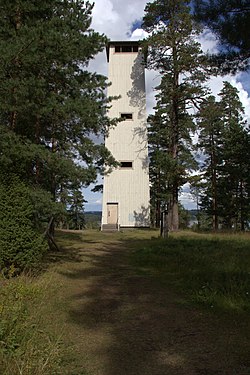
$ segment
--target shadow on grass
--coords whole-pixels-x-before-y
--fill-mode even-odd
[[[102,248],[84,252],[84,256],[90,266],[81,268],[68,273],[60,272],[64,277],[72,279],[78,284],[78,292],[71,297],[72,307],[69,311],[69,321],[85,332],[92,332],[93,337],[82,350],[86,351],[90,350],[90,355],[98,356],[99,363],[97,373],[104,375],[157,375],[234,374],[249,374],[250,366],[247,353],[249,349],[248,337],[240,330],[240,321],[224,322],[215,315],[208,314],[190,306],[181,306],[176,303],[177,295],[168,288],[167,283],[161,283],[161,277],[149,277],[148,269],[155,269],[158,273],[168,272],[173,279],[185,271],[185,277],[197,267],[204,267],[208,269],[210,265],[205,266],[209,258],[206,252],[210,249],[210,255],[213,270],[219,269],[219,261],[224,262],[222,255],[217,256],[215,241],[192,239],[187,242],[183,239],[172,239],[168,241],[132,238],[128,239],[116,234],[120,241],[113,242],[113,237],[105,236]],[[137,272],[140,268],[144,268],[144,273]],[[232,258],[234,252],[231,248],[230,253]]]
[[[59,251],[54,250],[47,253],[43,263],[43,269],[47,269],[50,264],[57,263],[61,264],[67,262],[81,262],[81,253],[80,246],[83,240],[82,233],[83,232],[57,230],[55,234],[55,241],[59,249]]]
[[[101,231],[97,230],[88,230],[84,231],[70,230],[56,230],[55,237],[55,241],[60,251],[54,250],[48,252],[45,257],[42,266],[42,270],[46,270],[50,264],[62,264],[66,262],[70,263],[79,262],[79,263],[83,261],[82,257],[84,248],[98,244],[99,244],[102,239]]]

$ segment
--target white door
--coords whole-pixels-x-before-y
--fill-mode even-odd
[[[118,222],[118,204],[108,203],[107,206],[107,215],[108,215],[107,219],[107,223],[110,224],[117,224]]]

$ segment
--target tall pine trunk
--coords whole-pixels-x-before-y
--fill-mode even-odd
[[[217,189],[217,183],[216,174],[216,170],[213,170],[212,183],[212,226],[214,231],[217,231],[218,229],[218,208]]]
[[[21,27],[21,12],[19,6],[19,4],[16,9],[16,13],[14,19],[14,24],[16,35]],[[15,108],[12,112],[10,115],[10,127],[13,132],[16,128],[17,118],[17,111]],[[17,104],[16,94],[17,92],[17,87],[13,87],[12,92],[12,97],[13,102],[12,104],[14,109]],[[13,60],[13,64],[16,69],[18,70],[20,66],[20,61],[18,57],[15,57]]]
[[[240,219],[241,231],[245,231],[244,208],[244,186],[242,178],[240,181]]]
[[[214,134],[211,134],[211,143],[212,147],[211,158],[212,178],[212,226],[214,231],[218,231],[218,206],[217,187],[217,162],[215,152],[215,147]]]

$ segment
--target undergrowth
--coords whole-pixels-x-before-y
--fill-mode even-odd
[[[43,315],[43,307],[46,303],[45,298],[48,281],[42,280],[34,280],[33,278],[25,276],[21,276],[17,278],[5,279],[0,279],[0,375],[51,375],[60,374],[60,364],[62,353],[60,334],[48,332],[44,328],[43,321],[45,317]]]
[[[145,272],[149,272],[164,281],[182,291],[187,302],[195,302],[213,308],[224,310],[235,310],[239,312],[250,310],[250,237],[245,236],[199,236],[195,237],[189,236],[171,237],[165,240],[161,239],[153,239],[142,248],[139,248],[133,255],[133,261],[139,268]]]

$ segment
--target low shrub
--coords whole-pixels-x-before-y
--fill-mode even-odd
[[[1,270],[4,274],[8,274],[10,267],[14,268],[17,273],[25,269],[30,268],[37,264],[47,249],[47,243],[35,227],[33,219],[33,213],[34,209],[29,188],[16,177],[12,176],[8,183],[0,181],[0,266]]]

